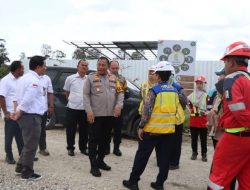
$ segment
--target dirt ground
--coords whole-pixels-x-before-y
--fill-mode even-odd
[[[123,139],[121,149],[123,154],[121,158],[111,154],[104,159],[112,168],[111,172],[102,171],[102,176],[99,178],[94,177],[89,173],[90,169],[89,160],[87,156],[80,154],[78,147],[76,147],[76,156],[72,157],[67,155],[66,146],[65,129],[56,129],[47,131],[47,139],[48,149],[51,155],[47,157],[37,154],[40,160],[34,164],[35,171],[43,176],[42,180],[35,182],[25,182],[19,179],[21,178],[14,175],[14,171],[15,165],[9,165],[5,163],[4,140],[4,128],[2,120],[0,123],[0,148],[1,152],[0,157],[0,189],[39,189],[43,190],[48,189],[81,190],[126,190],[122,185],[122,180],[128,179],[133,163],[135,153],[137,149],[137,143],[135,140]],[[200,154],[199,153],[198,159],[194,161],[190,160],[191,153],[190,140],[190,136],[184,133],[184,141],[182,147],[182,152],[179,170],[171,171],[170,170],[168,179],[165,183],[165,189],[172,190],[206,190],[206,186],[213,152],[213,148],[211,144],[211,140],[209,140],[208,151],[208,162],[202,162]],[[140,189],[145,190],[150,190],[150,182],[155,181],[155,180],[158,169],[156,163],[155,153],[153,153],[150,159],[146,169],[141,177],[139,184]],[[16,160],[18,159],[15,141],[13,143],[13,150]]]

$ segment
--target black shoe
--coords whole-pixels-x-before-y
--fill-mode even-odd
[[[34,173],[29,176],[26,176],[22,175],[21,178],[23,180],[32,181],[36,181],[41,179],[43,177],[41,175]]]
[[[129,180],[123,180],[123,186],[131,190],[139,190],[138,183],[134,182],[132,182]]]
[[[175,170],[179,169],[179,165],[170,165],[169,168],[169,170]]]
[[[101,173],[98,167],[91,167],[90,173],[94,176],[96,177],[100,177],[101,175]]]
[[[113,154],[115,154],[117,156],[122,156],[122,153],[119,148],[117,148],[113,150]]]
[[[39,153],[44,156],[49,156],[50,154],[47,149],[42,149],[44,150],[40,150]]]
[[[155,182],[151,182],[151,184],[150,184],[153,189],[160,190],[164,190],[164,189],[163,185],[159,185]]]
[[[193,153],[190,159],[192,160],[196,160],[197,158],[198,153],[197,155],[197,153]]]
[[[204,153],[204,155],[202,155],[202,160],[203,162],[207,162],[207,157]]]
[[[6,162],[7,163],[12,165],[16,164],[16,161],[12,158],[11,160],[7,155],[5,160]]]
[[[21,164],[17,163],[16,165],[15,172],[16,175],[21,175],[22,173],[22,168],[23,168]]]
[[[38,161],[40,159],[38,157],[34,157],[34,161]]]
[[[74,150],[68,150],[68,155],[71,156],[75,156]]]
[[[106,170],[106,171],[110,171],[111,169],[111,167],[107,165],[104,161],[100,161],[98,164],[99,169]]]
[[[81,151],[81,153],[87,156],[89,155],[88,150],[89,149],[85,149]]]

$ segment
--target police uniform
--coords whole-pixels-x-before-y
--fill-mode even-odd
[[[114,114],[114,110],[115,106],[123,107],[124,94],[122,89],[119,87],[119,83],[116,76],[112,74],[100,75],[96,72],[89,74],[84,84],[83,92],[84,102],[84,106],[87,112],[94,112],[94,123],[89,125],[89,157],[91,164],[91,169],[97,168],[104,163],[105,151],[108,145],[109,145],[110,135],[113,123]]]
[[[17,164],[22,167],[22,178],[26,179],[30,177],[30,176],[34,174],[33,165],[34,159],[39,142],[41,130],[41,117],[46,110],[44,103],[44,94],[42,86],[40,83],[40,77],[35,71],[30,71],[26,74],[19,80],[17,90],[17,111],[21,111],[22,113],[21,117],[17,121],[20,126],[22,132],[24,144],[21,155]]]

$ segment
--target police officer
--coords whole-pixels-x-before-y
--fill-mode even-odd
[[[22,61],[13,61],[10,66],[10,73],[3,78],[2,77],[0,88],[0,104],[4,114],[4,118],[5,126],[4,128],[5,132],[5,142],[6,162],[9,164],[15,164],[16,162],[14,159],[12,151],[12,145],[13,137],[15,137],[19,155],[20,155],[23,147],[23,141],[22,137],[21,130],[18,124],[15,120],[11,119],[11,116],[14,112],[14,105],[13,100],[15,99],[18,79],[22,76],[24,72],[24,68],[21,62]]]
[[[138,149],[136,153],[132,170],[129,180],[124,180],[123,185],[129,189],[134,190],[139,190],[138,182],[147,164],[149,158],[154,148],[155,148],[159,172],[157,176],[156,181],[151,183],[151,187],[155,189],[164,189],[163,185],[168,176],[169,166],[170,152],[171,150],[173,133],[175,132],[175,125],[183,122],[185,117],[184,112],[179,101],[178,93],[176,89],[172,85],[168,83],[171,73],[174,69],[169,62],[162,61],[164,62],[159,62],[155,70],[158,84],[151,88],[148,93],[142,112],[142,117],[139,126],[138,130],[139,144]]]
[[[121,156],[122,154],[122,153],[119,148],[120,147],[121,139],[121,129],[122,125],[121,116],[117,117],[114,117],[115,125],[113,125],[114,136],[113,139],[114,145],[113,154],[115,154],[117,156]],[[118,79],[121,87],[124,93],[126,92],[127,85],[125,77],[124,77],[118,73],[119,69],[119,62],[116,60],[112,60],[109,65],[109,69],[110,73],[115,75]],[[109,148],[108,150],[110,150],[110,145]],[[111,143],[111,139],[110,137],[110,141]]]
[[[46,110],[44,104],[44,95],[42,86],[40,82],[40,76],[44,75],[46,68],[45,57],[39,56],[35,56],[30,59],[29,68],[30,66],[30,71],[21,78],[18,84],[17,93],[17,111],[13,117],[18,123],[21,129],[24,143],[24,148],[23,146],[22,152],[16,167],[16,173],[21,174],[21,178],[25,180],[36,180],[41,179],[41,175],[34,173],[33,167],[34,159],[39,142],[41,129],[41,118]]]
[[[90,123],[89,130],[89,156],[91,167],[90,173],[96,177],[100,177],[101,173],[99,169],[107,170],[107,171],[112,169],[104,162],[105,152],[106,149],[109,144],[112,126],[114,122],[113,117],[119,117],[121,113],[121,109],[123,106],[124,95],[123,90],[119,87],[119,82],[116,76],[108,73],[108,68],[109,60],[105,57],[100,57],[97,62],[97,72],[91,73],[86,80],[84,84],[83,92],[84,96],[84,106],[86,110],[88,122]]]

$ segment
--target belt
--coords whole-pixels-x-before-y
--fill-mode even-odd
[[[23,112],[23,115],[27,115],[36,116],[42,117],[42,115],[34,113],[29,113]]]
[[[250,137],[250,131],[242,131],[244,132],[230,133],[226,132],[226,133],[237,136],[246,137]]]

